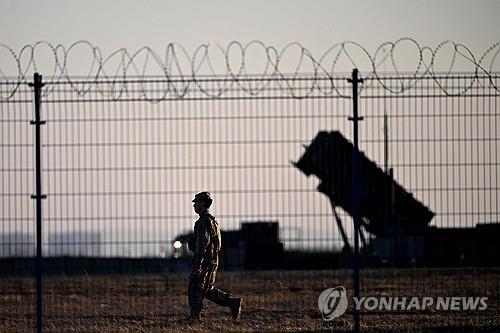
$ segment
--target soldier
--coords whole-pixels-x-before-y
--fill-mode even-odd
[[[190,250],[194,252],[192,272],[189,277],[188,299],[191,310],[191,314],[190,318],[197,321],[201,319],[201,313],[203,305],[203,299],[205,298],[221,306],[229,307],[230,308],[233,319],[238,319],[241,311],[242,298],[233,298],[227,293],[215,287],[215,282],[218,265],[218,256],[221,246],[221,238],[220,229],[217,221],[208,211],[213,201],[209,192],[202,192],[195,195],[193,208],[195,212],[199,215],[199,219],[195,222],[193,235],[188,243]]]

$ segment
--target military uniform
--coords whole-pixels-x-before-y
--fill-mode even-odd
[[[209,213],[208,209],[201,213],[194,226],[194,233],[190,242],[190,248],[194,253],[192,262],[193,268],[189,277],[188,298],[192,317],[199,319],[203,306],[203,297],[221,306],[231,307],[231,311],[235,319],[239,317],[241,302],[241,298],[233,298],[226,292],[215,287],[215,281],[219,262],[218,257],[221,246],[221,236],[219,224],[215,218]],[[209,192],[201,192],[195,196],[194,202],[207,198],[211,201]]]

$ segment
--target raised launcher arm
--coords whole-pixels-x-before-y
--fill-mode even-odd
[[[378,237],[393,235],[418,235],[423,233],[434,216],[433,212],[415,198],[373,162],[360,152],[360,168],[361,200],[360,204],[362,224],[368,232]],[[293,164],[307,176],[313,174],[317,176],[321,182],[317,189],[328,196],[332,205],[341,206],[348,214],[353,215],[352,198],[352,176],[353,164],[352,157],[354,146],[337,131],[332,132],[319,132],[298,161]]]

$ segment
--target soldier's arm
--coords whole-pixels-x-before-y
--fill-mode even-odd
[[[202,263],[204,255],[208,245],[209,241],[209,234],[207,226],[207,222],[205,219],[201,219],[196,223],[194,236],[195,238],[195,249],[194,253],[193,262],[196,266]]]
[[[195,251],[195,246],[196,246],[195,242],[195,238],[194,234],[190,234],[187,238],[188,249],[192,252],[194,253]]]

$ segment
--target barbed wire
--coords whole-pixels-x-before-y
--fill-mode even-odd
[[[163,57],[146,45],[133,53],[124,48],[120,48],[105,57],[100,49],[88,41],[78,41],[67,47],[61,44],[55,46],[48,42],[42,41],[22,47],[18,53],[8,46],[0,43],[0,50],[14,61],[17,73],[15,77],[8,77],[0,64],[0,81],[6,83],[0,93],[0,101],[12,98],[21,86],[31,80],[29,73],[39,71],[39,59],[37,55],[41,49],[48,48],[53,58],[53,67],[49,73],[43,73],[48,82],[44,89],[45,96],[51,93],[58,84],[68,84],[78,96],[84,96],[92,91],[114,99],[124,98],[128,90],[127,83],[131,81],[139,85],[140,94],[145,100],[156,101],[167,99],[184,99],[193,88],[210,98],[219,98],[235,87],[252,96],[258,96],[274,81],[281,90],[296,98],[305,98],[314,93],[329,96],[349,97],[348,90],[339,88],[345,76],[338,69],[341,63],[352,68],[358,68],[363,79],[377,83],[391,94],[400,94],[412,88],[423,78],[430,78],[445,95],[464,95],[476,84],[490,87],[495,94],[500,92],[494,75],[500,49],[500,42],[494,43],[478,57],[465,45],[451,41],[443,41],[433,49],[427,46],[421,46],[416,40],[404,37],[392,42],[381,43],[372,54],[360,44],[352,41],[346,41],[330,46],[320,57],[314,57],[311,52],[299,43],[290,43],[280,50],[273,46],[268,46],[260,41],[252,41],[245,44],[235,41],[229,43],[226,48],[214,43],[202,44],[190,55],[183,46],[177,43],[168,43]],[[71,73],[68,65],[77,48],[88,48],[92,61],[85,76],[77,76]],[[456,71],[456,65],[459,61],[469,65],[467,85],[449,87],[446,82]],[[404,73],[398,64],[398,52],[409,46],[413,49],[415,64],[413,71]],[[148,70],[151,62],[157,69],[155,80],[161,79],[165,85],[160,96],[150,97],[146,85],[152,77]],[[262,54],[263,70],[257,75],[249,73],[248,58],[251,49],[259,49]],[[298,56],[292,70],[285,70],[286,58],[295,52]],[[307,76],[309,86],[298,89],[294,86],[294,81]],[[211,77],[222,78],[214,81],[217,87],[207,88],[206,81]],[[446,71],[436,67],[444,58],[448,63]],[[216,60],[224,64],[219,68],[214,67]],[[392,72],[390,79],[385,75],[388,71]]]

